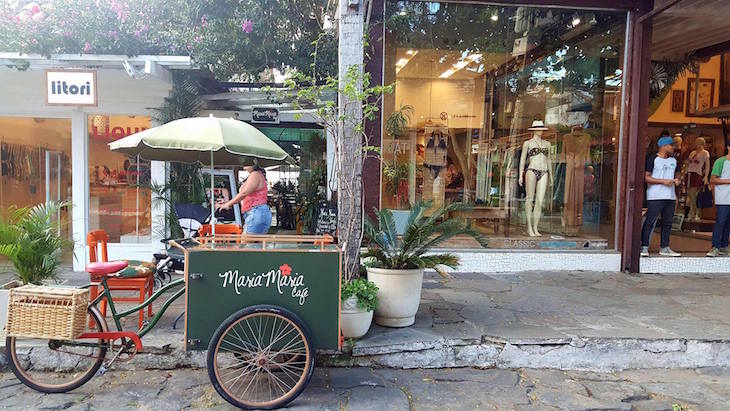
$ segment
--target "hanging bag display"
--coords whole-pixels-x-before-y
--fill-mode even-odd
[[[697,208],[702,209],[709,208],[713,208],[713,194],[708,185],[704,185],[704,186],[697,196],[696,202]]]

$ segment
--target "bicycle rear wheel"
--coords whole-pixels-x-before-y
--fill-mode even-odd
[[[95,346],[80,346],[64,345],[63,341],[16,337],[6,337],[6,351],[10,368],[21,382],[32,389],[45,393],[59,393],[69,391],[79,387],[91,379],[103,363],[107,350],[104,340],[83,339],[75,341],[80,343],[95,344]],[[90,305],[88,312],[93,321],[93,325],[87,331],[107,331],[107,324],[96,308]]]
[[[233,405],[244,409],[272,409],[282,407],[294,399],[306,388],[314,369],[314,352],[309,331],[299,317],[290,311],[280,307],[265,305],[258,305],[238,311],[223,322],[214,334],[209,345],[207,363],[209,377],[217,392],[227,401]]]

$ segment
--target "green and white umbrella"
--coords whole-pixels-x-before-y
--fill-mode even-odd
[[[212,116],[206,117],[184,118],[136,133],[109,144],[110,150],[154,161],[174,161],[188,163],[200,163],[211,168],[212,177],[214,166],[233,166],[252,165],[255,161],[263,167],[287,164],[296,165],[296,163],[285,151],[256,128],[244,122],[228,118],[217,118]],[[211,214],[214,210],[213,178],[211,178]]]
[[[204,165],[233,166],[251,165],[255,158],[260,166],[265,167],[286,164],[297,164],[285,151],[256,128],[244,122],[228,118],[218,118],[211,116],[180,119],[149,129],[139,132],[109,144],[110,150],[124,153],[130,156],[138,155],[146,160],[171,161],[190,163],[198,162]]]

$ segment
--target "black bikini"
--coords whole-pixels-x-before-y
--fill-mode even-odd
[[[528,164],[529,162],[529,158],[540,154],[547,156],[549,153],[549,149],[546,147],[535,147],[530,149],[527,153]],[[536,178],[536,181],[541,181],[542,177],[548,174],[550,172],[547,170],[541,170],[532,168],[528,168],[527,170],[533,172]]]
[[[433,131],[426,146],[426,150],[433,148],[435,154],[438,154],[438,149],[447,150],[447,145],[445,135],[440,131]],[[445,168],[445,165],[440,165],[424,164],[424,167],[428,168],[432,173],[434,178],[438,177],[441,170]],[[437,137],[439,140],[438,144],[434,143]]]

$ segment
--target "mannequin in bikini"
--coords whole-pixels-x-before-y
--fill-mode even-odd
[[[543,132],[548,129],[541,120],[535,120],[528,130],[533,132],[533,137],[523,144],[519,168],[519,184],[525,186],[526,192],[526,199],[525,203],[528,233],[532,237],[541,236],[538,228],[545,196],[548,184],[552,184],[552,165],[549,157],[550,143],[541,138]]]

